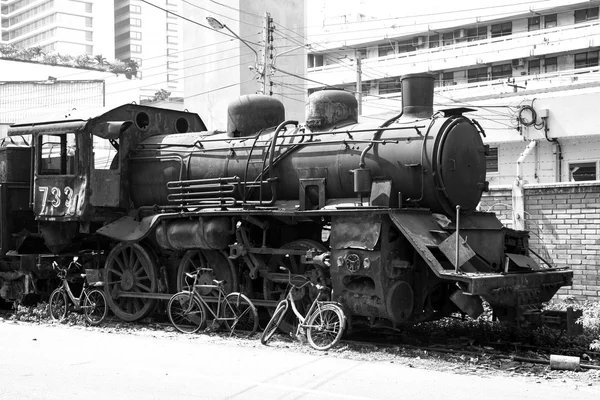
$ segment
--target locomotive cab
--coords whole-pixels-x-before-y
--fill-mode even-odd
[[[79,239],[95,232],[97,228],[125,214],[129,204],[129,192],[127,188],[127,165],[124,161],[130,148],[150,136],[167,133],[182,133],[191,129],[204,130],[205,125],[197,114],[161,109],[162,114],[152,107],[129,104],[111,110],[95,113],[91,110],[81,111],[72,111],[65,115],[47,117],[41,121],[29,121],[13,125],[9,129],[9,136],[31,135],[34,152],[30,201],[46,245],[52,252],[59,253],[77,245]]]

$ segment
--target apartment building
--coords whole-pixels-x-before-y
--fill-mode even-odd
[[[41,47],[41,51],[46,54],[54,52],[63,54],[78,55],[86,54],[92,56],[98,54],[110,55],[114,54],[113,27],[114,14],[113,9],[98,1],[90,0],[1,0],[1,44],[12,45],[21,49],[37,46]]]
[[[513,7],[507,12],[489,9],[482,3],[477,9],[446,15],[424,11],[412,20],[407,18],[371,20],[362,15],[339,22],[339,18],[310,35],[311,42],[319,43],[308,56],[309,90],[314,91],[326,86],[335,86],[359,93],[363,121],[382,119],[400,109],[400,79],[404,74],[429,72],[436,78],[435,108],[440,109],[461,106],[477,109],[468,115],[480,121],[487,134],[485,140],[491,147],[488,166],[488,178],[492,185],[512,184],[517,172],[516,163],[531,140],[535,142],[532,153],[521,164],[528,183],[600,180],[600,132],[595,123],[595,106],[600,102],[600,73],[599,60],[600,38],[599,1],[582,1],[556,0]]]
[[[136,61],[140,69],[139,77],[143,82],[140,88],[142,101],[153,97],[158,90],[162,89],[171,93],[171,97],[183,97],[183,56],[182,19],[178,17],[182,14],[182,0],[162,0],[152,1],[153,5],[137,0],[114,0],[114,36],[115,58],[123,60],[130,59]]]

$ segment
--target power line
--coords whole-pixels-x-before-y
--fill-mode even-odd
[[[218,32],[226,36],[236,39],[239,39],[232,35],[215,29],[210,26],[205,25],[193,20],[186,17],[182,16],[177,13],[156,5],[146,0],[138,0],[140,1],[170,14],[199,26],[203,27],[212,31]],[[255,45],[259,45],[246,39],[243,39],[250,43]]]

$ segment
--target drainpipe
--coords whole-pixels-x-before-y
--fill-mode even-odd
[[[513,223],[513,229],[518,230],[525,230],[525,225],[524,216],[525,212],[524,207],[524,193],[523,186],[524,182],[522,168],[522,164],[525,158],[526,158],[536,145],[537,141],[531,140],[517,161],[517,175],[513,184],[512,193]]]

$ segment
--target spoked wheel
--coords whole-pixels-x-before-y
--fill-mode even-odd
[[[263,280],[263,295],[265,300],[274,300],[278,301],[284,298],[288,286],[287,273],[283,273],[278,267],[282,265],[286,267],[290,270],[292,275],[303,275],[310,279],[313,283],[327,286],[326,277],[322,268],[314,265],[302,263],[300,255],[291,255],[287,256],[279,255],[274,255],[268,264],[269,272],[278,273],[285,277],[277,281],[266,279]],[[292,291],[297,309],[303,314],[309,309],[318,292],[309,285],[302,289]],[[300,250],[304,250],[315,249],[323,252],[327,251],[326,247],[322,244],[311,240],[296,240],[282,246],[281,249]],[[292,323],[282,320],[280,327],[284,332],[289,332],[293,331]]]
[[[207,311],[202,303],[195,298],[192,292],[187,291],[183,291],[172,296],[168,303],[167,310],[170,321],[177,330],[184,333],[195,333],[204,325]]]
[[[83,306],[84,314],[86,319],[91,325],[95,325],[99,324],[103,321],[107,314],[108,310],[104,293],[98,289],[90,289],[85,297]]]
[[[243,294],[235,292],[227,295],[221,306],[223,310],[223,317],[228,319],[224,321],[225,325],[232,335],[240,337],[250,337],[255,333],[258,327],[258,314],[256,308],[249,298]]]
[[[67,297],[65,292],[62,288],[58,288],[53,291],[50,296],[49,301],[49,312],[52,319],[56,321],[62,321],[66,317],[68,305],[67,302]]]
[[[190,290],[194,280],[187,277],[185,273],[193,273],[199,271],[198,284],[213,284],[213,280],[224,281],[224,289],[227,294],[238,290],[238,284],[234,266],[228,258],[224,256],[221,252],[213,250],[187,250],[178,267],[177,274],[177,291]],[[202,295],[207,295],[214,291],[210,289],[200,289]],[[202,271],[201,268],[209,268],[213,271]]]
[[[107,259],[105,269],[107,302],[114,314],[119,318],[126,321],[134,321],[144,317],[153,310],[156,304],[156,300],[143,297],[143,294],[157,293],[158,285],[156,272],[157,268],[154,255],[139,243],[121,243],[112,249]],[[139,297],[125,297],[129,295],[142,295]]]
[[[287,310],[288,306],[287,301],[283,299],[277,306],[271,318],[263,332],[262,332],[260,340],[263,345],[266,345],[267,343],[272,337],[282,322]]]
[[[325,304],[313,312],[307,321],[307,337],[308,341],[313,348],[317,350],[326,350],[337,344],[342,336],[345,325],[345,317],[341,308],[334,304]]]

